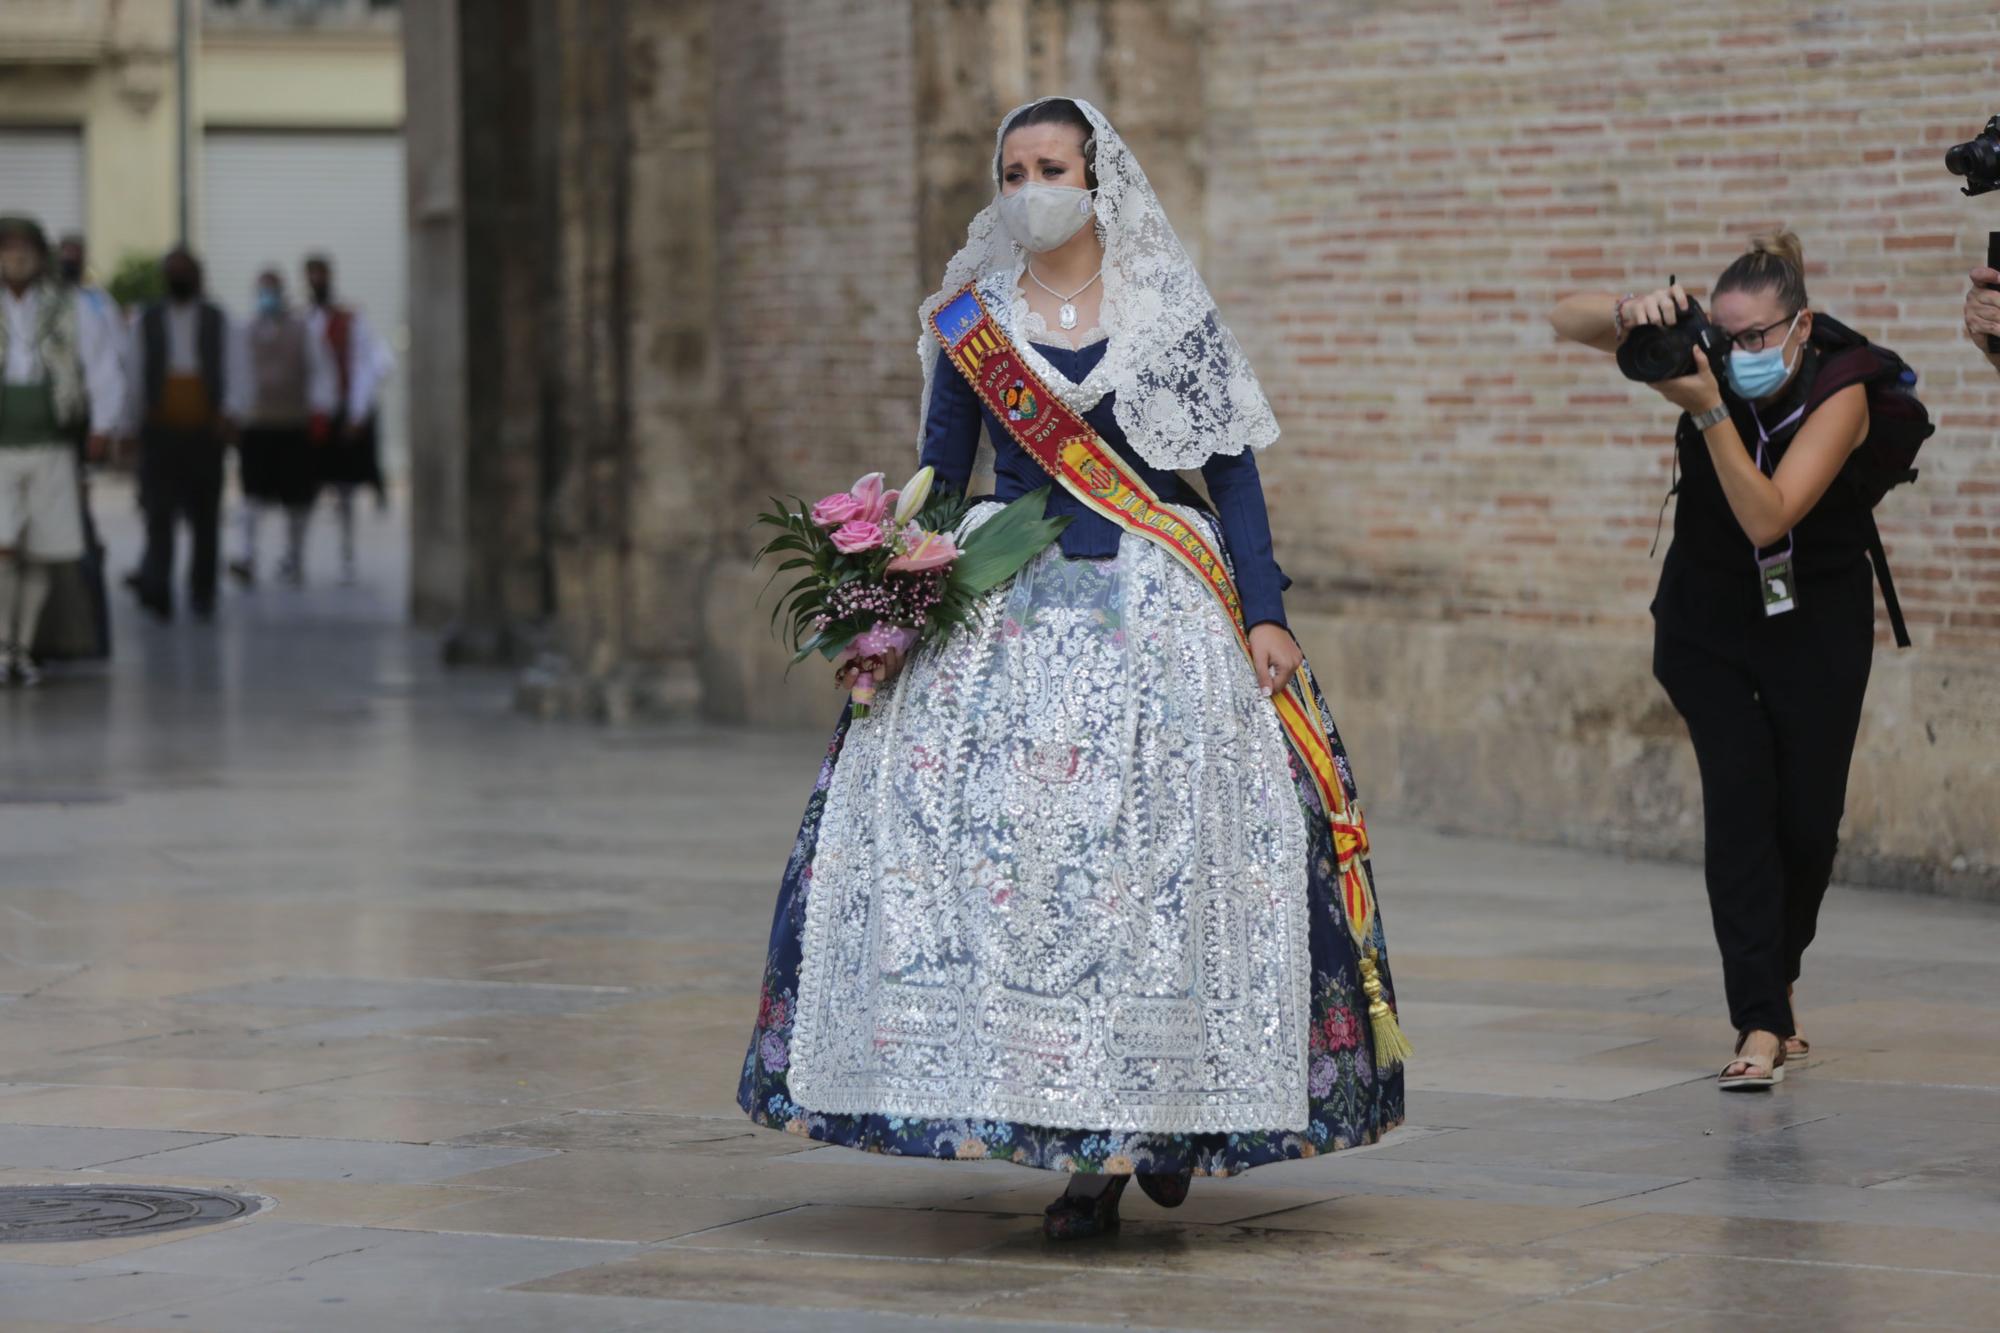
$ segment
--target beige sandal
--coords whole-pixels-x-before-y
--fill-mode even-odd
[[[1782,1041],[1774,1063],[1766,1069],[1753,1060],[1740,1058],[1740,1054],[1751,1032],[1746,1030],[1740,1034],[1734,1051],[1739,1056],[1718,1074],[1718,1088],[1725,1090],[1757,1090],[1768,1089],[1783,1081],[1785,1074],[1786,1055]],[[1741,1072],[1731,1073],[1740,1068]]]
[[[1802,1064],[1811,1056],[1811,1043],[1802,1035],[1796,1034],[1784,1040],[1785,1064],[1792,1065]]]

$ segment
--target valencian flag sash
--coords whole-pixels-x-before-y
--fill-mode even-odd
[[[1202,580],[1222,605],[1246,657],[1252,652],[1238,591],[1219,551],[1201,529],[1177,515],[1079,415],[1064,404],[1026,363],[986,307],[974,285],[969,285],[933,312],[930,328],[983,404],[1032,458],[1091,511],[1157,544]],[[1284,736],[1319,795],[1336,851],[1345,916],[1356,945],[1378,1065],[1392,1067],[1411,1054],[1380,982],[1374,938],[1376,910],[1368,859],[1369,841],[1359,804],[1350,798],[1316,702],[1318,692],[1308,667],[1302,664],[1285,689],[1272,696]]]

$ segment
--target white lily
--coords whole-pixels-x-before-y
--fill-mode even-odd
[[[934,467],[927,466],[920,469],[902,488],[894,513],[894,522],[898,528],[907,523],[920,511],[929,496],[934,480]]]

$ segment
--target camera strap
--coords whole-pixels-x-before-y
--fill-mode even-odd
[[[1794,531],[1787,531],[1785,551],[1769,557],[1753,540],[1753,561],[1756,565],[1761,599],[1768,618],[1794,610],[1797,605],[1797,580],[1795,566],[1796,540]],[[1762,476],[1770,477],[1777,469],[1774,461],[1766,471],[1766,461],[1774,433],[1781,433],[1799,423],[1805,415],[1806,405],[1802,403],[1772,430],[1766,428],[1754,403],[1747,404],[1758,429],[1759,440],[1755,455],[1755,465]]]

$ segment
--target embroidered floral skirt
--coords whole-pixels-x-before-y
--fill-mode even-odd
[[[827,751],[780,888],[757,1022],[744,1066],[738,1102],[757,1123],[869,1152],[996,1160],[1067,1172],[1234,1174],[1258,1165],[1371,1143],[1403,1119],[1403,1075],[1374,1063],[1354,943],[1343,918],[1334,851],[1315,788],[1292,760],[1211,595],[1153,544],[1129,538],[1113,560],[1068,560],[1053,548],[983,601],[978,618],[941,651],[917,655],[861,723],[842,716]],[[1315,698],[1351,796],[1351,776],[1323,700]],[[1385,987],[1392,987],[1378,914],[1375,937]]]

